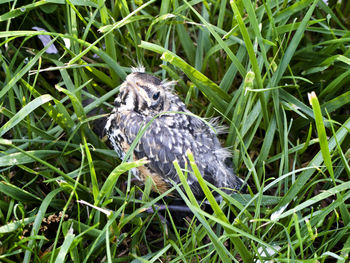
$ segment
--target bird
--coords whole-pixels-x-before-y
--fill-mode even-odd
[[[124,160],[131,145],[142,128],[149,124],[147,128],[133,150],[133,160],[139,160],[145,158],[148,162],[143,166],[131,170],[137,180],[144,181],[150,176],[154,184],[154,190],[163,193],[172,188],[174,183],[180,184],[180,179],[173,164],[176,159],[180,167],[187,170],[187,181],[196,199],[203,199],[205,196],[201,187],[191,169],[186,152],[190,151],[193,155],[202,177],[208,182],[227,193],[237,192],[244,187],[244,181],[235,174],[232,167],[227,162],[232,156],[227,148],[222,147],[217,136],[222,130],[215,119],[207,121],[191,113],[179,97],[174,91],[175,81],[161,80],[155,76],[145,72],[145,68],[141,66],[133,69],[120,86],[119,93],[114,101],[114,107],[107,119],[105,130],[110,142],[120,159]]]

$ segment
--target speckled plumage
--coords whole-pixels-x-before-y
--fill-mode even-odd
[[[163,192],[172,186],[171,181],[180,182],[172,162],[177,159],[181,168],[184,168],[187,161],[186,151],[190,150],[193,154],[203,178],[212,184],[227,191],[231,189],[237,190],[241,188],[243,181],[236,176],[231,168],[225,164],[225,160],[230,157],[230,153],[221,146],[213,129],[201,120],[193,116],[176,112],[190,113],[183,102],[171,91],[172,83],[162,81],[139,68],[127,76],[125,81],[120,88],[120,92],[115,100],[115,107],[109,117],[105,128],[110,141],[118,155],[122,160],[140,130],[159,113],[167,112],[156,117],[141,138],[134,150],[134,158],[140,159],[146,157],[150,162],[143,167],[132,170],[138,180],[144,180],[146,176],[151,176],[156,185],[158,191]],[[194,175],[189,171],[188,182],[194,194],[199,198],[203,197],[203,193]]]

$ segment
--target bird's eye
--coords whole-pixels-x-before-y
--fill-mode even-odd
[[[119,98],[117,98],[116,100],[115,98],[114,105],[116,107],[120,107],[120,102],[121,102]]]
[[[157,100],[159,98],[160,94],[159,90],[158,92],[154,93],[153,96],[153,100]]]

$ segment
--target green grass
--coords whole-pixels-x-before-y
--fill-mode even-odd
[[[281,262],[348,262],[350,250],[350,146],[350,50],[350,2],[306,0],[300,1],[199,1],[149,1],[51,0],[47,1],[3,1],[0,5],[0,212],[0,262],[251,262],[255,260]],[[192,112],[202,117],[220,116],[221,123],[228,127],[229,133],[221,137],[222,143],[232,151],[235,170],[249,185],[248,194],[228,195],[203,180],[196,168],[196,161],[189,153],[190,163],[212,208],[212,213],[202,210],[188,187],[185,176],[176,164],[183,187],[176,185],[163,195],[151,194],[151,181],[142,186],[132,183],[130,169],[142,165],[143,161],[121,163],[114,152],[95,133],[96,121],[110,111],[119,86],[132,67],[143,64],[148,71],[163,79],[177,79],[176,91]],[[169,224],[165,225],[157,213],[144,213],[147,209],[163,202],[163,197],[176,189],[195,216],[179,224],[170,212],[165,214]],[[49,35],[59,54],[47,54],[37,35]],[[224,202],[217,203],[210,190],[221,192]],[[47,32],[33,31],[34,26],[45,28]],[[82,103],[89,98],[92,104]]]

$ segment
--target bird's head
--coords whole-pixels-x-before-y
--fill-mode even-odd
[[[124,111],[134,111],[144,115],[153,115],[163,111],[166,111],[168,107],[167,100],[167,90],[172,83],[163,82],[158,78],[144,72],[144,69],[134,69],[134,71],[126,77],[126,80],[122,84],[120,88],[120,92],[114,102],[117,111],[121,112]]]

